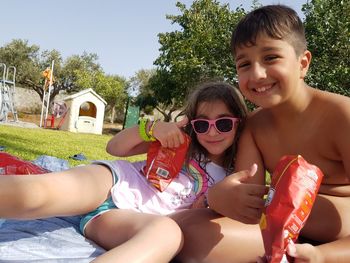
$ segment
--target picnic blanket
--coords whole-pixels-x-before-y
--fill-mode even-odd
[[[55,217],[43,219],[31,220],[10,220],[0,219],[0,262],[16,262],[27,263],[31,262],[50,263],[58,262],[73,263],[81,263],[90,262],[105,251],[93,242],[87,239],[80,233],[79,228],[80,216],[73,216],[71,217]],[[51,165],[47,166],[48,162],[44,162],[42,157],[37,163],[41,162],[46,163],[46,169],[32,162],[22,160],[8,153],[0,152],[0,176],[4,176],[9,172],[14,172],[18,174],[39,173],[50,171],[50,167],[57,169],[57,167],[65,168],[61,161],[55,162],[55,158],[50,158]]]

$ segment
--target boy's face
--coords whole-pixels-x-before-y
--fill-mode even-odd
[[[286,101],[296,93],[303,82],[306,72],[303,58],[304,54],[297,58],[294,48],[286,40],[281,40],[273,39],[265,35],[258,35],[256,41],[256,45],[237,47],[235,51],[236,54],[235,59],[236,67],[238,75],[239,87],[243,95],[249,100],[255,104],[264,108],[272,107]]]

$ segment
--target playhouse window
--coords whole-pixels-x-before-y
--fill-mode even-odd
[[[86,101],[81,104],[79,110],[79,116],[87,116],[91,117],[96,118],[96,114],[97,110],[96,105],[91,102]]]

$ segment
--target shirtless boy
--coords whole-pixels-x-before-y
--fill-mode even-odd
[[[244,171],[229,176],[210,190],[208,200],[209,206],[218,213],[227,217],[220,217],[206,211],[195,211],[184,224],[180,222],[185,234],[185,246],[179,257],[183,262],[249,262],[264,254],[260,230],[258,224],[264,204],[262,197],[267,191],[264,179],[265,170],[272,173],[279,159],[285,155],[302,155],[308,162],[318,166],[323,172],[325,176],[311,214],[301,233],[301,237],[310,241],[304,244],[290,245],[287,250],[290,255],[296,258],[296,262],[350,262],[350,98],[316,89],[307,85],[304,80],[311,61],[311,54],[307,49],[303,26],[295,11],[281,4],[262,7],[248,14],[238,25],[232,37],[232,52],[236,65],[240,90],[245,97],[260,107],[251,114],[240,140],[239,150],[236,162],[236,171]]]

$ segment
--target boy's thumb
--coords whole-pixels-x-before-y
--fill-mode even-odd
[[[187,125],[188,123],[188,118],[185,116],[184,118],[177,122],[176,123],[177,127],[181,128],[182,127]]]
[[[239,180],[237,181],[243,182],[248,179],[254,176],[257,171],[257,164],[254,163],[249,169],[241,171],[235,174],[235,179]]]
[[[309,259],[310,255],[312,255],[312,251],[313,247],[312,245],[306,243],[304,244],[294,244],[294,242],[290,240],[286,250],[289,256],[303,260],[304,259]]]

